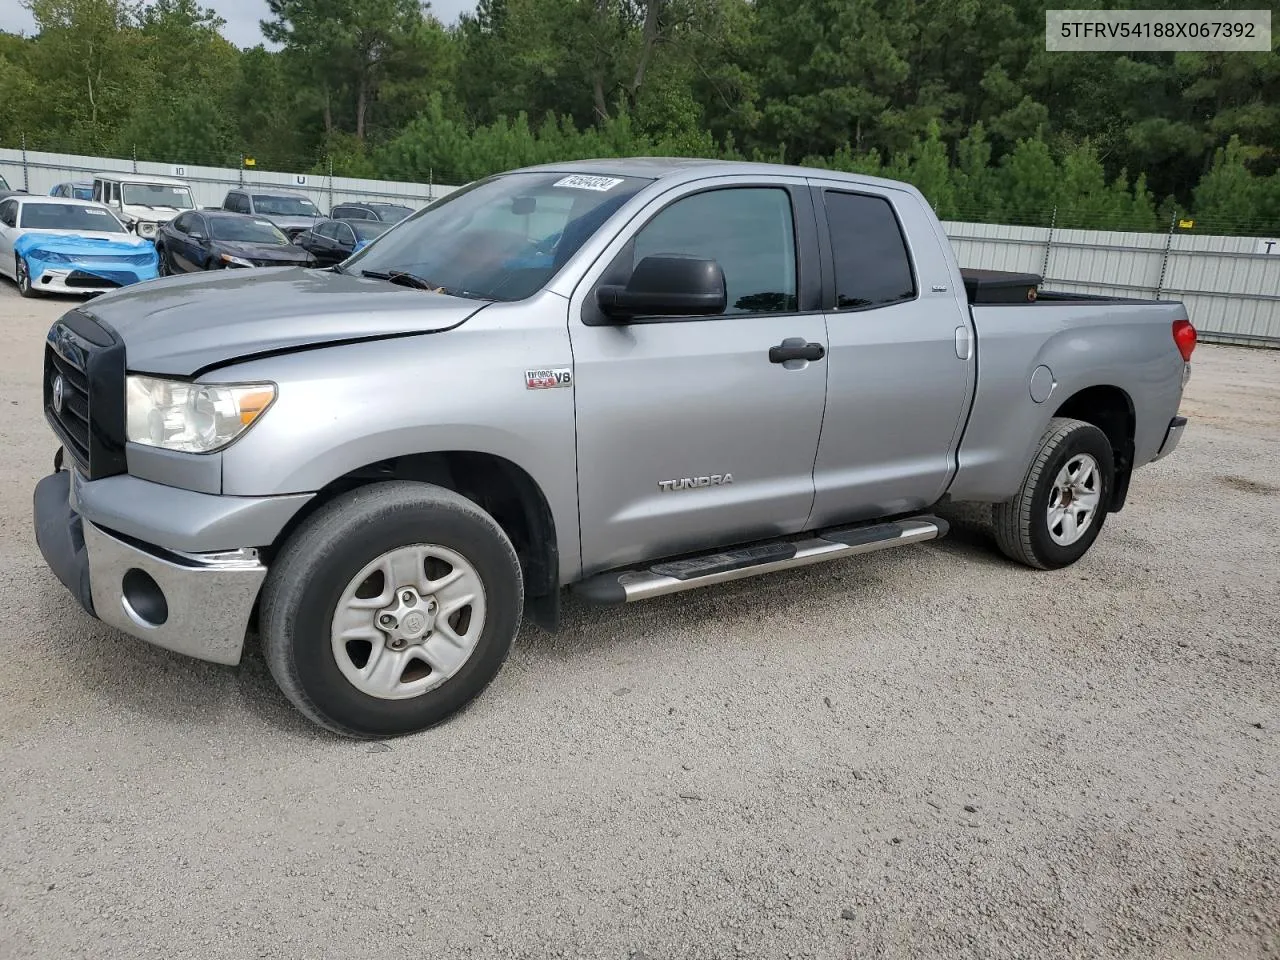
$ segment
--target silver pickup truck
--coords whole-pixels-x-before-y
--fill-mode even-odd
[[[481,692],[506,658],[523,617],[555,630],[565,586],[591,601],[618,604],[943,536],[948,524],[928,512],[949,501],[990,504],[998,547],[1018,563],[1048,571],[1078,561],[1125,500],[1133,470],[1173,451],[1187,422],[1177,414],[1197,336],[1181,304],[1057,294],[959,269],[943,229],[918,191],[902,183],[802,168],[687,160],[639,159],[558,164],[503,173],[452,192],[332,269],[238,270],[166,279],[106,295],[71,310],[49,330],[44,364],[44,412],[61,445],[33,497],[37,540],[49,567],[90,614],[134,636],[193,657],[235,665],[253,627],[281,691],[310,719],[346,736],[388,737],[441,722]]]

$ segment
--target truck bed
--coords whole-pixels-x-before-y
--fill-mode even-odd
[[[1071,303],[1147,303],[1166,302],[1148,299],[1077,293],[1040,289],[1044,277],[1038,274],[971,268],[960,268],[970,306],[1004,306],[1046,303],[1061,305]]]

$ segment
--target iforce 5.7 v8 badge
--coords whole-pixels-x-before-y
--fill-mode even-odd
[[[552,389],[572,386],[572,370],[567,367],[526,370],[526,389]]]

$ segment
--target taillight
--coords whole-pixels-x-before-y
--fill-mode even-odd
[[[1174,321],[1172,325],[1172,336],[1184,362],[1189,362],[1197,342],[1197,333],[1194,327],[1188,319],[1180,319]]]

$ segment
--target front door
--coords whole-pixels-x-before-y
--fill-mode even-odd
[[[576,399],[580,513],[584,574],[666,556],[802,530],[813,502],[812,466],[818,443],[826,386],[825,360],[771,360],[770,349],[787,340],[826,347],[825,321],[816,307],[819,285],[813,261],[797,254],[817,244],[811,200],[802,180],[733,178],[733,184],[710,189],[686,186],[654,200],[613,243],[579,287],[570,320]],[[658,254],[715,259],[726,277],[727,309],[715,317],[651,318],[624,324],[611,324],[596,312],[593,288],[601,282],[624,282],[640,259]]]
[[[822,227],[826,259],[833,266],[834,289],[828,289],[828,390],[822,435],[815,467],[815,500],[811,526],[907,513],[931,507],[943,494],[954,472],[956,449],[974,384],[976,359],[971,322],[962,289],[958,290],[934,220],[916,195],[901,190],[830,184],[815,187],[815,207],[826,222]]]

